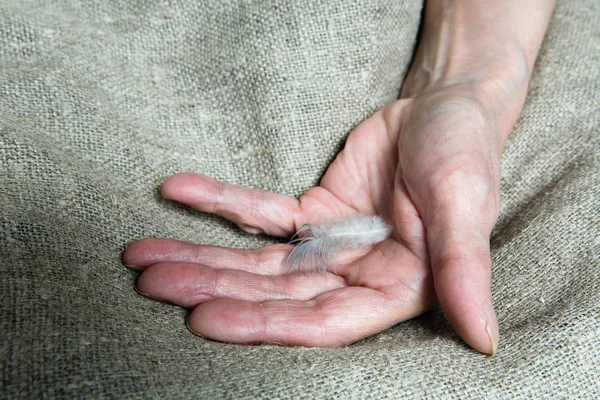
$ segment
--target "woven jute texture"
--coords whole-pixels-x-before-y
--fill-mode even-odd
[[[371,0],[351,1],[56,1],[0,1],[0,335],[1,397],[130,398],[459,398],[591,398],[600,396],[600,6],[597,0],[562,1],[558,4],[536,66],[525,107],[505,151],[502,164],[502,213],[491,239],[494,267],[493,291],[502,337],[498,355],[492,358],[474,352],[461,342],[440,311],[433,311],[342,349],[317,349],[271,346],[241,346],[208,341],[193,335],[185,328],[185,309],[149,300],[133,292],[135,274],[120,265],[120,253],[131,240],[152,236],[237,247],[256,247],[272,242],[271,238],[247,235],[225,220],[199,213],[161,198],[157,190],[166,176],[183,171],[200,172],[228,182],[296,196],[316,184],[354,126],[397,97],[416,42],[423,2]]]

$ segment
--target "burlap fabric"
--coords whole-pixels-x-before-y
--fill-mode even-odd
[[[2,397],[371,398],[454,397],[458,398],[539,397],[544,396],[579,398],[600,396],[600,202],[600,12],[597,0],[560,1],[538,61],[526,104],[503,157],[503,212],[493,234],[494,294],[502,337],[497,357],[479,355],[462,344],[439,310],[407,322],[341,350],[231,345],[204,340],[187,332],[183,309],[143,298],[133,291],[135,275],[120,264],[120,253],[130,240],[151,235],[235,247],[257,247],[272,239],[247,235],[220,218],[204,215],[161,199],[157,189],[166,176],[181,171],[197,171],[225,181],[297,196],[317,182],[352,127],[397,96],[414,48],[422,2],[364,1],[255,2],[245,1],[162,2],[147,0],[121,2],[13,1],[0,3],[0,256]]]

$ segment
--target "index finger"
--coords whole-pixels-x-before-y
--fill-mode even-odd
[[[275,236],[291,236],[296,230],[296,220],[300,210],[298,200],[293,198],[268,192],[243,187],[222,182],[201,174],[189,173],[179,173],[166,179],[162,186],[162,194],[165,198],[184,203],[199,211],[217,214],[233,222],[246,232],[254,234],[263,233]]]

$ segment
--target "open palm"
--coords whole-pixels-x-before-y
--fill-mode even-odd
[[[123,255],[124,262],[142,273],[138,282],[139,291],[151,298],[194,309],[188,320],[189,328],[207,338],[236,343],[280,343],[311,346],[336,346],[353,342],[423,313],[435,305],[438,299],[463,338],[480,351],[488,351],[490,330],[497,330],[495,319],[470,309],[472,301],[489,301],[489,245],[486,238],[497,216],[498,200],[496,143],[490,139],[476,101],[452,98],[447,92],[394,102],[359,125],[349,136],[344,149],[330,166],[320,185],[297,199],[226,184],[199,174],[183,173],[168,178],[161,189],[165,197],[187,204],[200,211],[218,214],[232,221],[248,232],[290,237],[306,222],[319,223],[343,219],[357,214],[380,215],[396,228],[391,237],[380,244],[342,252],[328,263],[326,274],[289,273],[284,263],[292,245],[273,245],[250,251],[192,244],[164,239],[145,239],[132,244]],[[455,225],[461,222],[472,237],[464,237]],[[468,217],[469,211],[485,215],[481,217]],[[457,108],[467,115],[456,116]],[[465,249],[473,249],[474,257]]]

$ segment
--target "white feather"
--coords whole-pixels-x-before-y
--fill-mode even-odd
[[[367,245],[373,245],[385,240],[390,236],[392,229],[380,216],[362,216],[318,226],[308,223],[304,224],[289,243],[297,243],[296,247],[290,253],[286,260],[288,270],[308,270],[325,272],[327,268],[327,263],[332,255],[345,248],[354,248]]]

